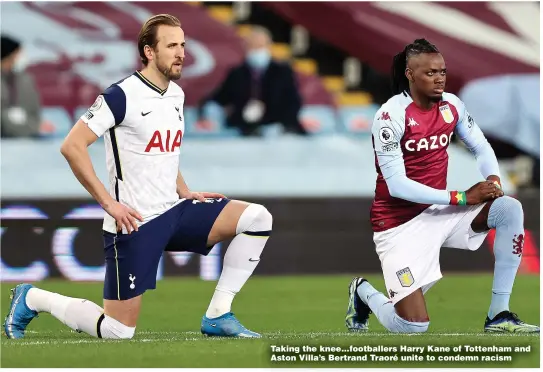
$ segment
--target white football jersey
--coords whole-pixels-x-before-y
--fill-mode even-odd
[[[177,187],[176,182],[179,169],[180,148],[184,132],[184,123],[183,108],[185,96],[183,91],[177,84],[170,82],[167,90],[161,90],[138,72],[117,83],[113,84],[100,95],[89,109],[81,118],[98,137],[104,135],[107,167],[109,176],[109,191],[111,196],[121,203],[134,209],[143,217],[144,222],[137,222],[141,225],[160,215],[181,201],[176,191]],[[103,226],[104,230],[112,233],[116,233],[116,221],[106,213]]]

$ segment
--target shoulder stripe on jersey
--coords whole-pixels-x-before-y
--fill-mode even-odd
[[[122,181],[123,179],[121,166],[118,148],[115,131],[115,128],[114,128],[109,129],[109,130],[111,141],[112,150],[117,174],[117,178]]]
[[[124,120],[126,113],[126,96],[124,90],[117,85],[112,85],[105,90],[102,94],[108,106],[112,112],[115,120],[115,125],[119,125]]]
[[[166,93],[167,89],[161,90],[163,89],[161,89],[142,75],[139,71],[137,71],[133,74],[137,77],[147,86],[151,89],[162,95],[163,95]]]

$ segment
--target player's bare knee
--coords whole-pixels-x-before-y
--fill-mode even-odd
[[[140,313],[142,298],[142,294],[137,296],[126,300],[104,300],[104,311],[105,315],[115,320],[128,327],[135,327]]]

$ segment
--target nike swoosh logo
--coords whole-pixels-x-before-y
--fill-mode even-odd
[[[254,259],[250,258],[249,261],[252,262],[257,262],[261,260],[259,259]]]
[[[16,304],[18,304],[20,300],[21,296],[22,298],[23,293],[22,293],[16,298],[15,303]]]
[[[142,116],[145,116],[151,113],[153,111],[150,111],[146,113],[142,112],[141,113]]]
[[[216,327],[216,324],[213,323],[209,325],[213,326],[211,327]]]

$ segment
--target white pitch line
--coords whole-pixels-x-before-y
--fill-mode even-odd
[[[21,346],[44,345],[54,345],[79,344],[99,344],[101,343],[111,345],[112,341],[114,343],[126,342],[131,343],[147,343],[162,342],[181,341],[185,341],[197,340],[189,338],[188,339],[170,338],[158,338],[156,339],[137,339],[122,341],[124,340],[108,340],[92,339],[70,340],[59,340],[37,341],[17,341],[3,344],[3,346]]]
[[[233,340],[225,338],[191,337],[182,337],[185,336],[193,336],[201,333],[197,332],[161,332],[141,331],[139,335],[159,335],[157,336],[174,335],[178,337],[138,338],[130,340],[110,340],[90,339],[68,340],[34,340],[24,341],[20,340],[8,341],[3,342],[1,346],[20,346],[72,344],[94,344],[105,343],[109,344],[118,342],[139,343],[151,343],[181,341],[220,341]],[[409,334],[404,334],[400,335],[387,333],[334,333],[318,332],[316,333],[263,333],[263,340],[289,338],[299,340],[304,340],[316,337],[329,337],[348,336],[353,338],[380,337],[398,338],[415,336],[416,337],[428,336],[449,337],[467,336],[488,337],[510,337],[527,336],[518,334],[456,333]],[[49,332],[43,332],[33,331],[32,334],[49,334]]]
[[[364,332],[308,332],[304,333],[288,332],[264,332],[263,335],[267,337],[294,337],[298,338],[309,337],[336,337],[340,336],[347,337],[375,337],[420,337],[443,336],[447,337],[458,336],[508,337],[529,336],[538,336],[536,335],[527,334],[489,333],[422,333],[402,334],[386,333]],[[201,335],[201,332],[191,331],[183,331],[179,332],[171,331],[138,331],[135,335],[155,335],[162,336],[171,335],[175,336],[192,335]],[[66,333],[75,334],[75,331],[71,331],[63,330],[55,332],[51,331],[34,331],[28,330],[26,334],[47,335],[53,335],[57,333],[66,334]]]

